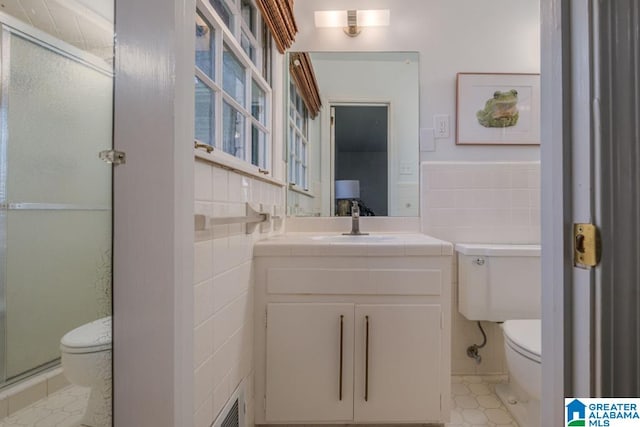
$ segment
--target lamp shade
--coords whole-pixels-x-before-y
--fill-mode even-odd
[[[360,196],[359,180],[335,180],[335,195],[336,199],[350,199],[359,198]]]

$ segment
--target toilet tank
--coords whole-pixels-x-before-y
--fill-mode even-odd
[[[456,244],[455,248],[458,253],[458,311],[470,320],[502,321],[514,319],[539,319],[541,315],[541,278],[540,245],[469,244]]]

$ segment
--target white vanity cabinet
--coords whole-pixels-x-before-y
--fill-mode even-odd
[[[277,303],[268,303],[267,308],[266,391],[267,399],[266,416],[268,420],[287,421],[313,421],[317,420],[336,421],[353,419],[353,341],[354,317],[353,304]]]
[[[449,417],[450,385],[450,295],[452,247],[448,243],[429,238],[424,246],[402,246],[370,247],[359,242],[355,245],[338,245],[325,251],[314,245],[293,244],[290,252],[280,240],[259,242],[255,249],[255,378],[256,424],[403,423],[446,422]]]

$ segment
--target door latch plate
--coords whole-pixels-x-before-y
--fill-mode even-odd
[[[594,224],[582,223],[578,223],[573,225],[574,251],[574,266],[585,269],[590,269],[596,267],[600,260],[600,245],[599,236],[597,228]]]

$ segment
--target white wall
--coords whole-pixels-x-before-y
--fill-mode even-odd
[[[267,236],[273,229],[273,225],[262,234],[259,227],[251,234],[245,233],[246,225],[219,225],[203,231],[196,231],[194,249],[194,362],[194,397],[195,427],[209,427],[241,381],[245,381],[248,420],[248,425],[253,424],[253,302],[252,253],[254,242]],[[195,159],[195,213],[212,217],[245,216],[246,202],[284,209],[284,192],[282,187],[220,168],[202,159]]]
[[[540,25],[539,0],[324,0],[320,3],[315,0],[295,0],[294,11],[300,31],[292,48],[301,51],[418,51],[420,58],[420,128],[433,128],[433,116],[437,114],[449,114],[451,127],[450,138],[436,140],[436,151],[421,153],[421,160],[539,160],[539,147],[455,146],[455,81],[457,72],[479,72],[538,73],[540,69],[539,29]],[[314,25],[314,10],[351,9],[390,9],[391,26],[364,29],[358,37],[349,38],[339,29],[326,28],[316,29]]]
[[[115,61],[114,126],[114,149],[126,152],[128,163],[114,167],[113,352],[114,380],[114,425],[143,427],[188,426],[193,425],[193,338],[193,147],[194,100],[193,81],[194,49],[179,48],[194,45],[194,2],[190,0],[146,0],[133,2],[116,0],[116,29],[118,44]]]

